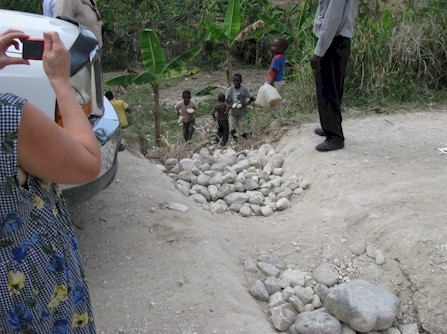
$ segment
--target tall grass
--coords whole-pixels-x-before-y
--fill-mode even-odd
[[[447,1],[426,1],[425,6],[413,6],[401,11],[381,11],[379,6],[372,6],[367,2],[361,2],[352,43],[352,50],[346,80],[344,105],[349,106],[362,107],[390,105],[395,106],[410,103],[421,103],[445,101],[447,94],[446,90],[447,80]],[[310,69],[309,60],[307,56],[301,58],[294,56],[292,76],[294,89],[292,99],[295,112],[308,113],[314,110],[316,104],[313,87],[313,74]],[[315,39],[312,43],[300,43],[308,48],[301,51],[303,55],[309,55],[315,45]],[[303,37],[309,38],[308,34]]]

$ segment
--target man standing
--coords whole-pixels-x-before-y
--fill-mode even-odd
[[[95,35],[98,41],[99,46],[102,47],[103,44],[102,39],[101,24],[102,26],[102,18],[97,5],[96,0],[55,0],[53,16],[55,17],[60,16],[67,16],[75,18],[80,24],[86,27],[92,31]]]
[[[46,16],[50,17],[54,17],[55,0],[43,0],[43,15]]]
[[[321,128],[315,129],[315,134],[322,136],[326,136],[326,140],[315,147],[317,151],[323,152],[341,149],[344,147],[344,137],[342,127],[342,121],[341,108],[345,75],[350,52],[354,21],[356,12],[357,0],[320,0],[314,22],[314,33],[318,39],[314,54],[311,60],[311,64],[315,74],[315,80]]]

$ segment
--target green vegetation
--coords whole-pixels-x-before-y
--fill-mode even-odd
[[[160,91],[160,86],[163,81],[195,73],[200,70],[195,67],[190,67],[185,65],[201,51],[199,46],[183,54],[172,61],[166,64],[165,55],[161,47],[156,33],[150,29],[144,29],[141,33],[141,54],[145,71],[141,73],[133,74],[128,74],[117,77],[108,81],[107,84],[112,85],[119,85],[134,84],[139,85],[150,84],[154,93],[154,117],[155,137],[156,145],[161,146],[161,128]]]
[[[274,37],[281,35],[288,39],[290,46],[286,55],[288,62],[285,111],[284,119],[277,120],[275,124],[289,124],[315,118],[315,98],[313,74],[308,62],[316,42],[311,29],[318,0],[305,0],[282,6],[275,1],[259,0],[224,0],[157,0],[153,1],[133,0],[125,1],[111,0],[98,2],[104,18],[104,37],[103,66],[114,71],[129,69],[135,71],[141,70],[144,57],[140,44],[140,31],[149,28],[156,33],[166,59],[175,59],[196,44],[202,44],[200,57],[194,59],[193,66],[208,70],[231,71],[232,67],[238,71],[251,67],[267,72],[270,56],[270,43]],[[346,117],[392,109],[400,109],[431,104],[445,103],[447,96],[447,4],[446,0],[399,1],[398,6],[392,6],[392,0],[359,0],[358,15],[345,89],[344,107]],[[135,107],[135,113],[131,115],[131,129],[150,137],[150,145],[155,145],[154,118],[152,87],[148,84],[140,86],[132,85],[120,96]],[[172,112],[160,110],[160,135],[164,143],[179,143],[179,126]],[[262,137],[273,122],[268,111],[257,108],[249,114],[246,131]],[[28,0],[7,0],[3,8],[40,12],[40,2]],[[199,109],[208,115],[214,102],[213,89],[193,86],[191,90],[211,91],[210,99],[200,100]],[[242,27],[249,27],[262,19],[263,27],[259,26],[240,39],[236,38]],[[174,85],[176,81],[170,79],[162,84]],[[392,12],[382,8],[393,8]],[[194,140],[203,139],[195,135]],[[252,86],[256,84],[245,81]]]

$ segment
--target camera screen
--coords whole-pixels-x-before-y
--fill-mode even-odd
[[[43,41],[39,40],[25,40],[23,44],[23,52],[22,57],[26,59],[42,59],[42,57],[44,46]]]

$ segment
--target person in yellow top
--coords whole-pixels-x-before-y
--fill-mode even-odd
[[[111,103],[113,106],[119,118],[121,128],[124,128],[128,126],[128,121],[126,116],[126,112],[130,113],[131,111],[129,106],[125,101],[117,99],[115,99],[112,92],[108,90],[105,94],[105,95]]]
[[[115,99],[112,92],[110,91],[106,91],[105,95],[111,103],[113,106],[118,116],[120,123],[120,128],[124,128],[128,126],[128,122],[126,114],[126,112],[130,113],[131,111],[129,106],[125,101],[117,99]],[[124,151],[125,147],[121,142],[119,146],[119,151]]]

